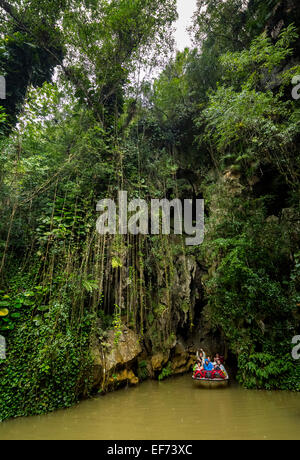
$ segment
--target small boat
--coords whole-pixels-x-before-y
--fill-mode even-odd
[[[212,379],[200,378],[196,378],[192,377],[193,381],[198,387],[210,389],[223,388],[224,388],[228,387],[229,383],[229,378],[225,379]]]

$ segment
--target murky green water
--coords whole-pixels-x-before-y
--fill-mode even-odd
[[[44,416],[11,420],[0,424],[0,439],[46,439],[137,440],[152,440],[243,439],[300,439],[300,394],[285,392],[248,391],[235,386],[219,390],[208,390],[195,387],[189,376],[171,379],[161,383],[149,381],[135,388],[129,388],[84,402],[73,408]]]

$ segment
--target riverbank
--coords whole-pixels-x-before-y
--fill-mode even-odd
[[[286,440],[300,439],[299,425],[300,407],[300,393],[256,391],[245,390],[234,384],[224,390],[206,390],[195,388],[192,383],[190,375],[169,378],[164,382],[147,381],[136,387],[131,387],[83,402],[70,409],[62,410],[43,416],[16,419],[0,423],[0,440],[15,439],[29,440],[34,439],[52,439],[131,440],[172,439],[177,440],[218,439],[256,439],[267,440],[282,439]]]

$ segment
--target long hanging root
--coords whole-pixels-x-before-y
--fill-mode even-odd
[[[10,221],[7,237],[5,245],[4,252],[2,258],[0,269],[0,275],[2,274],[4,267],[7,253],[9,245],[10,239],[13,223],[17,208],[17,204],[16,203],[13,207],[11,216]]]

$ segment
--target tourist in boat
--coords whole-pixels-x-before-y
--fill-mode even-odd
[[[198,369],[199,371],[199,364],[201,368],[201,360],[199,359],[197,359],[197,361],[193,368],[193,372],[195,373]]]
[[[220,366],[219,364],[222,373],[225,375],[225,379],[229,379],[229,376],[221,360],[220,361]]]
[[[214,366],[214,369],[212,373],[212,378],[217,378],[228,379],[228,375],[226,370],[224,366],[219,358],[217,358],[216,363]]]
[[[194,372],[194,378],[203,378],[203,367],[201,359],[198,359],[196,365],[195,365],[193,370]]]
[[[214,366],[212,362],[211,361],[210,357],[207,357],[205,360],[204,369],[209,371],[213,370]]]
[[[218,353],[217,352],[213,360],[213,365],[215,366],[217,364],[217,360],[220,359],[220,354]]]
[[[215,366],[217,363],[218,358],[223,366],[224,363],[224,356],[222,356],[218,353],[217,352],[214,358],[213,363]]]
[[[209,357],[205,360],[203,368],[204,372],[202,374],[204,378],[211,378],[211,374],[214,369],[214,367]]]
[[[202,348],[201,349],[197,351],[197,360],[200,359],[201,361],[202,366],[203,366],[206,358],[206,354]]]

